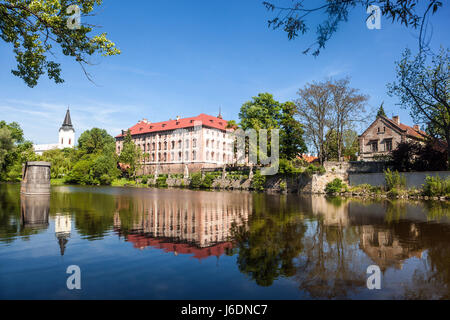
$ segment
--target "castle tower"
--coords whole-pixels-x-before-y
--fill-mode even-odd
[[[63,123],[61,128],[59,130],[59,138],[58,145],[59,143],[59,148],[63,149],[64,148],[73,148],[75,144],[75,131],[72,124],[70,115],[70,111],[71,110],[67,109],[66,115]]]

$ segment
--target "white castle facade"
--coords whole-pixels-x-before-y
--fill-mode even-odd
[[[59,130],[58,139],[58,143],[54,144],[44,144],[34,145],[34,150],[36,154],[41,155],[46,151],[56,149],[73,148],[75,145],[75,131],[72,124],[70,115],[70,111],[68,108],[63,124]]]

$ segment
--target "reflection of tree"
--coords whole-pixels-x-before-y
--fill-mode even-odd
[[[114,220],[115,203],[116,203],[114,195],[97,192],[73,192],[58,192],[53,194],[51,200],[51,212],[75,212],[75,227],[80,234],[87,237],[89,239],[95,239],[104,237],[108,231],[112,229]]]
[[[5,242],[12,242],[17,235],[18,231],[20,227],[20,208],[19,185],[11,185],[5,184],[0,186],[0,241]]]
[[[355,291],[359,288],[365,286],[365,275],[361,270],[357,270],[356,258],[358,238],[355,228],[351,227],[344,228],[343,226],[326,226],[322,220],[318,220],[315,224],[314,234],[305,239],[304,246],[304,253],[300,259],[299,266],[297,271],[296,280],[299,284],[299,288],[306,291],[314,298],[344,298],[350,293]]]
[[[281,201],[280,205],[276,210],[271,208],[269,201],[260,195],[255,195],[254,200],[254,211],[249,222],[249,228],[235,227],[232,231],[232,235],[237,244],[239,250],[237,262],[240,271],[248,275],[255,280],[258,285],[265,286],[270,286],[274,280],[282,276],[289,277],[294,275],[296,271],[293,259],[299,255],[303,247],[302,243],[306,228],[300,213],[293,208],[291,208]]]
[[[426,201],[425,204],[428,219],[437,220],[439,221],[441,218],[448,217],[450,218],[450,204],[446,201]]]
[[[423,265],[423,269],[415,271],[410,285],[405,285],[404,297],[407,299],[442,299],[446,300],[450,299],[450,227],[446,226],[442,226],[435,224],[420,224],[419,228],[423,245],[428,248],[427,254],[427,258]]]

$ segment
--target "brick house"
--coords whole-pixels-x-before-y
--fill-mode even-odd
[[[420,129],[418,125],[414,125],[413,127],[400,123],[399,117],[395,116],[391,119],[380,115],[359,137],[360,151],[358,160],[363,161],[374,161],[376,158],[386,156],[402,142],[414,141],[419,142],[423,142],[428,135]]]

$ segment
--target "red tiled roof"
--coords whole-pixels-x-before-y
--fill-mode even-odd
[[[154,123],[142,121],[139,122],[135,125],[129,128],[132,136],[134,135],[154,132],[174,130],[179,129],[183,129],[195,126],[195,122],[201,122],[203,126],[205,126],[222,130],[226,130],[227,125],[227,121],[220,118],[208,115],[203,113],[195,117],[186,118],[175,120],[171,120],[160,122]],[[121,134],[116,136],[117,138],[124,136]]]
[[[301,154],[303,155],[297,157],[297,158],[305,161],[309,163],[313,163],[314,161],[318,161],[318,157],[308,155],[304,154]]]
[[[152,238],[145,237],[144,235],[135,234],[131,234],[126,237],[127,241],[133,243],[134,248],[141,249],[146,247],[150,247],[162,250],[167,253],[171,252],[179,254],[192,254],[192,257],[200,260],[208,257],[213,255],[219,257],[224,254],[227,249],[232,249],[234,245],[230,242],[219,243],[209,247],[201,248],[196,247],[186,243],[177,243],[165,242],[164,239]]]
[[[414,137],[418,139],[423,139],[428,136],[427,135],[426,132],[423,131],[419,129],[420,130],[415,130],[414,128],[407,125],[403,124],[402,123],[398,124],[392,120],[386,117],[383,117],[393,125],[396,126],[402,130],[402,131],[406,131],[407,135]]]

